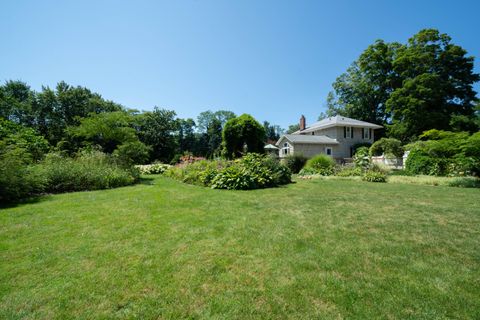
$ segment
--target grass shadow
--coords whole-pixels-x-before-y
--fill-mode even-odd
[[[137,184],[148,185],[153,185],[155,180],[155,178],[150,176],[142,176],[137,183]]]
[[[43,202],[51,199],[52,195],[48,194],[42,194],[44,195],[39,195],[19,200],[9,202],[5,203],[0,203],[0,209],[5,209],[17,207],[22,205],[33,204]]]

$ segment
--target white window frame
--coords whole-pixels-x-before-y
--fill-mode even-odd
[[[325,154],[331,156],[332,156],[333,152],[332,148],[330,147],[325,147]],[[328,152],[329,150],[330,152],[330,153]]]
[[[287,155],[290,154],[290,148],[291,148],[289,144],[286,142],[285,142],[283,147],[282,149],[282,153],[283,155]]]
[[[352,127],[348,126],[346,128],[346,137],[347,139],[351,139],[351,133]]]
[[[363,128],[363,139],[368,139],[372,138],[370,136],[370,129],[368,128]]]

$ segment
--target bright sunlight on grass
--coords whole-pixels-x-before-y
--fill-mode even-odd
[[[159,176],[141,185],[110,190],[64,194],[41,198],[36,202],[0,210],[0,319],[49,319],[134,318],[149,319],[202,318],[230,319],[235,318],[289,319],[394,318],[480,318],[480,190],[400,184],[377,184],[358,181],[303,180],[285,187],[251,191],[220,191],[184,184]]]

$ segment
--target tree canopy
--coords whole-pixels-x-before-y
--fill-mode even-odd
[[[264,142],[266,136],[264,127],[251,116],[252,115],[244,114],[240,116],[229,120],[226,123],[222,133],[222,140],[224,148],[224,155],[228,158],[234,158],[242,156],[244,153],[249,152],[263,153]]]
[[[341,114],[345,116],[383,125],[387,128],[388,136],[399,139],[404,142],[417,139],[422,132],[433,128],[443,130],[478,130],[474,107],[476,93],[473,89],[473,84],[480,80],[480,76],[473,71],[474,58],[467,55],[466,49],[454,44],[449,36],[434,29],[425,29],[410,38],[406,44],[395,43],[387,43],[382,40],[378,40],[367,48],[345,73],[336,79],[333,85],[334,90],[327,99],[327,115]]]

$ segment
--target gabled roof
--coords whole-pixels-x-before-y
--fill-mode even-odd
[[[280,138],[275,145],[280,146],[280,142],[284,139],[285,139],[294,144],[294,143],[309,144],[338,144],[338,141],[329,137],[323,135],[321,136],[310,135],[290,134],[285,134],[280,137]]]
[[[331,127],[340,126],[360,127],[365,128],[379,129],[384,127],[379,125],[367,122],[349,118],[337,115],[333,117],[329,117],[322,120],[314,123],[306,127],[303,131],[298,130],[292,134],[306,133],[314,131]]]
[[[271,150],[276,150],[279,148],[277,147],[276,146],[271,144],[266,144],[268,145],[264,146],[264,149]]]

